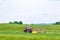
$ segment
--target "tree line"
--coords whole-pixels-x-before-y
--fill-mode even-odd
[[[12,21],[14,22],[9,22],[9,24],[23,24],[23,22],[21,21]]]
[[[9,24],[23,24],[23,22],[21,21],[12,21],[14,22],[9,22]],[[60,22],[54,22],[56,23],[52,23],[55,25],[60,25]],[[31,25],[33,25],[32,23]]]
[[[60,21],[59,21],[53,24],[57,25],[60,25]]]

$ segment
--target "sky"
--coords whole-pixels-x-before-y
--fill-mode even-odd
[[[27,24],[33,23],[37,24],[35,23],[39,24],[37,23],[53,23],[57,21],[60,21],[60,0],[0,0],[0,23],[4,23],[12,21],[12,22],[15,21],[23,21],[24,24],[26,24],[29,23]]]

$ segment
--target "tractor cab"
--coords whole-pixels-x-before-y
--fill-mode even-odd
[[[32,27],[31,26],[27,26],[26,28],[25,26],[24,32],[29,33],[33,32],[32,31]]]

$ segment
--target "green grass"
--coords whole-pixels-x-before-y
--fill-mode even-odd
[[[14,34],[12,34],[8,35],[10,34],[0,35],[0,40],[2,39],[5,40],[60,40],[60,35],[56,34],[55,35],[53,34],[32,34],[26,33],[28,34],[16,34],[18,35]]]
[[[60,25],[31,25],[33,29],[34,28],[39,28],[37,29],[45,28],[47,33],[39,33],[35,34],[29,33],[25,33],[23,32],[24,28],[28,25],[24,25],[14,24],[0,24],[0,40],[60,40]]]

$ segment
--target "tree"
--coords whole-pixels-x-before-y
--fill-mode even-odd
[[[60,25],[60,22],[57,22],[52,25]]]
[[[18,24],[18,21],[14,21],[14,24]]]
[[[60,24],[60,22],[56,22],[56,24]]]
[[[22,20],[21,22],[20,20],[19,24],[23,24]]]
[[[12,24],[12,22],[9,22],[9,24]]]

